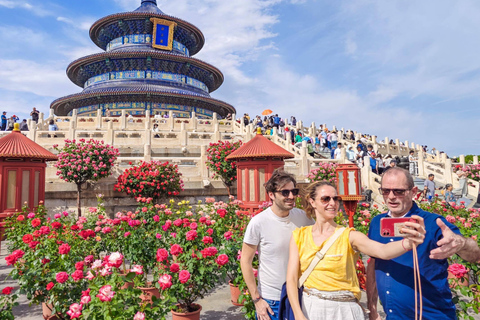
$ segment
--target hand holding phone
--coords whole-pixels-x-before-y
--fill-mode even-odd
[[[402,232],[402,228],[412,228],[405,225],[406,222],[412,222],[416,223],[418,220],[411,218],[382,218],[380,221],[380,233],[382,237],[405,237],[411,235],[403,231]]]

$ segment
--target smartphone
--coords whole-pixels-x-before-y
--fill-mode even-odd
[[[380,221],[380,233],[382,237],[405,237],[407,234],[401,232],[402,227],[403,228],[407,228],[409,227],[405,226],[405,222],[416,222],[416,220],[412,218],[382,218]]]

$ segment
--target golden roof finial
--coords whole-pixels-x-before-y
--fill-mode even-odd
[[[20,124],[19,123],[15,123],[14,126],[14,127],[13,131],[20,132]]]

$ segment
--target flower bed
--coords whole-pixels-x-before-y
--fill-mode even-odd
[[[7,221],[8,248],[10,253],[6,258],[7,264],[13,266],[12,277],[18,280],[19,288],[14,295],[6,288],[0,298],[0,315],[7,320],[17,293],[25,294],[32,303],[45,303],[52,306],[52,312],[62,319],[108,319],[163,319],[169,310],[190,311],[194,309],[194,302],[227,280],[239,287],[242,294],[239,299],[247,319],[255,319],[255,308],[242,276],[239,263],[244,232],[251,216],[240,208],[240,202],[231,198],[229,202],[217,202],[212,197],[194,207],[187,201],[176,202],[172,200],[165,204],[155,204],[152,198],[137,198],[138,206],[135,211],[119,212],[111,219],[106,216],[101,195],[96,208],[91,208],[85,217],[73,218],[65,212],[55,214],[53,218],[47,218],[43,206],[32,212],[25,210],[10,217]],[[480,272],[477,265],[466,263],[456,256],[450,268],[456,279],[452,280],[453,289],[460,317],[468,317],[468,309],[477,311],[480,306],[478,299]],[[438,201],[432,204],[426,202],[419,204],[423,209],[444,215],[447,219],[459,227],[465,236],[478,240],[479,232],[478,220],[480,211]],[[360,204],[354,217],[355,229],[367,233],[372,218],[381,212],[377,207]],[[144,291],[137,289],[149,286],[158,289],[161,297],[144,300]],[[362,286],[365,282],[365,268],[359,260],[357,271]],[[347,225],[348,221],[341,211],[336,223]],[[468,275],[471,285],[463,286],[458,284]],[[259,212],[272,204],[263,203]],[[258,262],[255,258],[253,266],[255,275]],[[147,281],[147,273],[153,277],[153,282]],[[458,300],[461,293],[464,300]]]

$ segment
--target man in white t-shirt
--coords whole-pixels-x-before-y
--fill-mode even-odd
[[[288,261],[289,243],[293,229],[314,224],[314,220],[307,218],[303,210],[295,208],[295,199],[299,192],[293,175],[278,169],[273,172],[271,179],[265,185],[266,190],[272,202],[272,206],[252,218],[247,227],[245,234],[241,257],[241,267],[243,275],[255,305],[258,320],[278,320],[278,312],[282,286],[285,281]],[[257,287],[252,267],[252,262],[257,250],[259,256],[258,283]]]
[[[334,155],[334,159],[341,159],[342,147],[342,143],[338,143],[337,148],[336,150],[335,148]]]

